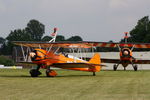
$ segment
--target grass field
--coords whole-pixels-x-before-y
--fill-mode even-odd
[[[150,71],[136,71],[138,72],[132,71],[102,71],[97,73],[97,76],[90,76],[93,74],[88,72],[73,71],[69,71],[61,70],[57,71],[59,75],[57,77],[51,78],[45,77],[44,69],[43,71],[42,69],[43,75],[37,78],[31,78],[28,72],[28,69],[18,70],[20,69],[0,69],[0,100],[150,100]]]

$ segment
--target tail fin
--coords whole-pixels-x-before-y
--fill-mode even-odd
[[[100,54],[99,53],[95,53],[93,57],[89,60],[89,63],[95,64],[99,64],[98,65],[90,67],[89,70],[93,72],[97,72],[100,71],[101,67],[100,65],[101,63]]]

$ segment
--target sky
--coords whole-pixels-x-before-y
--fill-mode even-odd
[[[138,20],[145,16],[149,16],[150,12],[150,0],[0,0],[0,37],[7,37],[11,30],[20,29],[24,29],[29,21],[32,19],[36,19],[37,20],[45,25],[45,35],[50,35],[48,34],[52,33],[54,27],[58,27],[58,34],[61,35],[65,36],[67,38],[77,35],[81,36],[85,41],[96,41],[107,42],[111,40],[118,42],[124,36],[124,32],[128,32],[132,30],[137,24]]]

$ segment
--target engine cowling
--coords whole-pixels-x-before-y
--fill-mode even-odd
[[[46,55],[47,52],[45,50],[41,49],[35,49],[35,50],[29,53],[29,57],[30,56],[32,61],[39,61],[45,59]]]
[[[128,48],[123,48],[120,52],[120,58],[131,58],[132,56],[132,51]]]

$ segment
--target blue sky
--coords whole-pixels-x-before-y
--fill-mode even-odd
[[[0,37],[5,37],[9,34],[11,30],[18,29],[22,29],[26,27],[26,24],[30,21],[28,20],[34,19],[38,20],[45,25],[46,31],[45,30],[45,35],[49,35],[53,30],[54,27],[59,27],[58,34],[63,35],[67,38],[71,36],[77,35],[81,36],[84,40],[97,41],[107,41],[112,40],[117,42],[118,41],[122,38],[124,34],[123,33],[127,31],[127,32],[133,29],[137,23],[138,20],[145,16],[149,16],[150,12],[150,0],[0,0]]]

